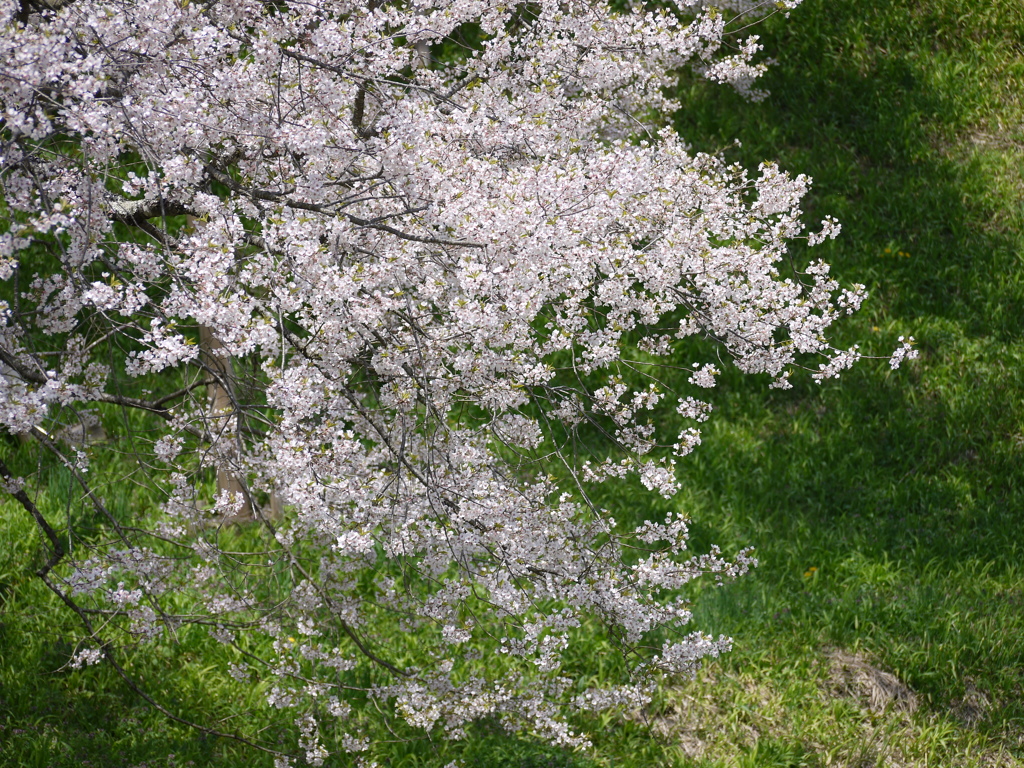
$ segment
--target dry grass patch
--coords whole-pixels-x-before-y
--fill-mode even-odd
[[[981,735],[975,728],[992,706],[987,694],[972,686],[947,712],[930,712],[926,701],[896,675],[884,669],[864,653],[830,647],[796,660],[791,654],[736,671],[708,666],[694,681],[671,690],[661,711],[647,717],[652,730],[681,753],[683,766],[825,766],[843,768],[1024,768],[1003,746]]]
[[[910,714],[918,709],[918,696],[896,676],[873,665],[861,654],[834,648],[826,651],[829,667],[829,687],[835,696],[856,701],[876,716],[882,714],[891,708],[894,712]]]

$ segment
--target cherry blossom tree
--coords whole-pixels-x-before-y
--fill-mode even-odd
[[[10,434],[26,435],[73,476],[76,497],[103,526],[103,535],[79,535],[37,507],[31,481],[0,462],[5,488],[35,520],[48,550],[39,575],[80,618],[83,632],[72,664],[109,663],[155,705],[124,664],[127,646],[197,630],[234,649],[237,685],[264,685],[269,705],[293,711],[298,750],[254,746],[318,766],[332,749],[369,754],[380,729],[458,739],[475,719],[490,718],[565,745],[586,744],[572,713],[643,705],[663,676],[686,674],[730,643],[688,628],[687,583],[736,577],[753,563],[750,552],[690,554],[684,515],[629,527],[594,501],[594,488],[634,476],[654,495],[675,493],[674,462],[701,442],[696,425],[663,435],[649,417],[667,406],[695,425],[712,411],[700,392],[714,386],[722,361],[786,388],[792,370],[809,367],[818,380],[838,375],[861,355],[829,347],[828,326],[860,305],[864,287],[840,288],[823,262],[792,266],[788,244],[804,236],[813,246],[840,229],[830,218],[808,235],[798,207],[810,181],[765,163],[754,176],[714,155],[694,153],[663,123],[676,108],[670,85],[684,67],[760,99],[757,37],[742,38],[749,19],[798,4],[672,2],[401,0],[4,0],[0,2],[1,228],[0,421]],[[162,504],[119,513],[90,478],[86,427],[100,419],[134,462],[131,480],[157,492]],[[622,679],[589,689],[574,679],[574,642],[602,632],[621,650]],[[669,392],[657,376],[661,364],[692,365],[689,392]],[[688,337],[706,338],[705,359],[679,359]],[[891,361],[913,354],[906,341]]]

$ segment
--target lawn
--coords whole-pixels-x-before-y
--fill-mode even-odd
[[[643,766],[1024,766],[1024,485],[1024,8],[1018,0],[807,0],[787,20],[775,16],[757,30],[774,65],[766,78],[769,99],[749,105],[727,90],[688,76],[679,85],[685,107],[675,124],[696,150],[718,151],[752,169],[766,159],[815,179],[805,207],[809,223],[834,214],[844,226],[840,238],[816,249],[844,284],[865,283],[872,295],[860,314],[843,323],[836,343],[886,358],[900,335],[915,336],[922,357],[893,373],[884,360],[866,361],[821,387],[801,376],[787,393],[725,371],[700,448],[679,466],[683,490],[673,501],[639,506],[629,485],[600,500],[617,518],[655,516],[680,508],[691,518],[694,549],[755,547],[761,566],[738,581],[697,596],[695,627],[735,638],[734,652],[705,667],[696,680],[667,684],[650,710],[600,723],[593,751],[572,755],[480,727],[464,746],[395,745],[387,765],[440,767],[459,756],[465,765],[486,768],[639,768]],[[230,741],[212,739],[169,720],[104,667],[67,670],[71,620],[33,575],[41,552],[37,533],[21,508],[7,498],[0,509],[0,766],[253,766],[271,763]],[[150,650],[134,661],[137,674],[159,682],[162,706],[220,728],[264,736],[289,727],[259,702],[218,697],[220,652],[199,638],[183,637],[177,646]],[[67,476],[48,470],[40,507],[59,518],[70,486]],[[591,647],[592,675],[601,675],[603,647]],[[9,463],[22,448],[11,438],[0,449]],[[121,469],[112,458],[108,471],[113,489]]]

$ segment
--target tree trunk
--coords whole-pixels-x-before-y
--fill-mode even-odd
[[[217,352],[225,348],[210,327],[201,324],[199,328],[201,356],[210,374],[207,389],[210,408],[211,432],[222,435],[231,441],[237,433],[239,415],[235,412],[234,401],[230,388],[233,380],[233,364],[230,356]],[[234,514],[218,520],[218,524],[226,524],[248,522],[256,519],[254,503],[247,490],[234,473],[218,465],[217,472],[217,491],[219,495],[225,491],[240,498],[242,502],[242,508]]]

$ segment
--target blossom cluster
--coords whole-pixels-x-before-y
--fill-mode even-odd
[[[804,232],[799,204],[811,181],[766,163],[753,174],[714,155],[698,154],[655,120],[680,106],[670,95],[676,73],[686,67],[756,98],[758,40],[733,36],[758,4],[635,3],[617,12],[604,1],[546,0],[521,5],[474,0],[215,0],[77,0],[38,6],[0,1],[1,200],[9,222],[0,237],[0,276],[9,288],[0,307],[0,424],[12,432],[34,434],[59,458],[66,453],[49,435],[54,421],[96,406],[137,411],[139,468],[166,500],[158,515],[124,523],[108,512],[73,453],[65,462],[116,536],[71,556],[57,589],[104,607],[108,619],[91,636],[106,649],[116,626],[144,640],[194,620],[249,661],[226,672],[240,684],[262,684],[272,707],[294,709],[299,754],[316,766],[329,754],[321,719],[341,721],[338,749],[366,751],[370,726],[344,701],[356,688],[414,728],[459,739],[470,721],[489,716],[565,744],[585,744],[566,713],[643,705],[659,675],[690,674],[700,659],[727,650],[730,640],[681,630],[691,619],[682,595],[694,579],[736,577],[753,563],[750,553],[689,555],[683,518],[630,530],[591,502],[588,487],[631,475],[662,496],[676,492],[672,460],[700,444],[697,428],[662,436],[648,416],[669,393],[622,377],[624,360],[670,361],[684,338],[698,335],[713,342],[678,399],[678,416],[703,422],[722,359],[785,388],[792,368],[818,356],[818,377],[837,375],[860,355],[828,346],[827,328],[863,301],[863,287],[842,291],[822,262],[784,275],[789,242],[804,236],[812,245],[839,232],[831,218],[817,235]],[[621,684],[579,693],[563,663],[582,632],[608,631],[627,659]],[[221,540],[225,520],[263,525],[265,536],[244,557]],[[576,449],[585,430],[599,430],[620,453],[588,458]],[[75,665],[100,660],[96,651],[82,651]],[[894,366],[914,352],[906,345],[891,358]]]

